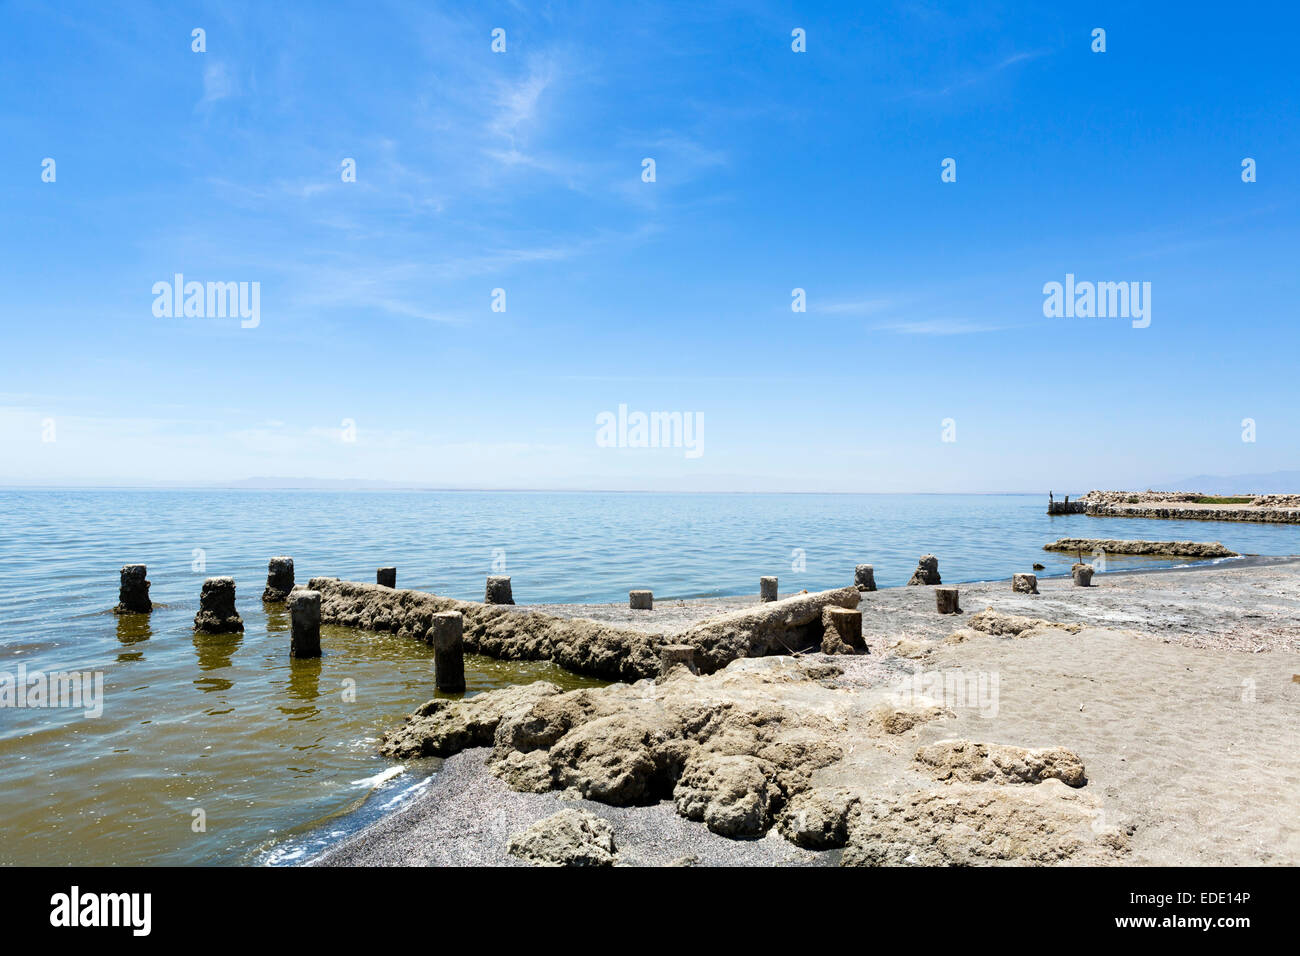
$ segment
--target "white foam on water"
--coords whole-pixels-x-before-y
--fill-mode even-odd
[[[405,772],[405,766],[396,766],[383,771],[371,777],[350,781],[353,786],[373,788],[377,787],[389,780]]]

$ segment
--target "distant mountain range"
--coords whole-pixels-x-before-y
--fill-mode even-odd
[[[1201,475],[1151,486],[1154,490],[1167,491],[1199,491],[1214,494],[1255,493],[1300,493],[1300,469],[1267,473],[1242,474],[1223,476]]]

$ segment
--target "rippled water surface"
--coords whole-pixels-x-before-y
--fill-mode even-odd
[[[373,581],[376,566],[397,565],[399,585],[481,600],[485,576],[504,561],[518,603],[624,601],[629,588],[649,587],[661,598],[755,593],[760,574],[778,574],[782,590],[845,585],[857,563],[873,563],[881,586],[903,584],[923,551],[936,553],[945,582],[1006,577],[1038,560],[1052,573],[1066,573],[1074,557],[1041,552],[1041,544],[1060,536],[1217,540],[1242,553],[1300,553],[1300,529],[1290,526],[1045,516],[1045,499],[1035,496],[906,496],[176,491],[0,491],[0,680],[34,670],[101,673],[103,714],[89,718],[76,708],[0,707],[0,863],[278,862],[304,854],[306,834],[330,833],[389,803],[436,768],[436,761],[398,767],[374,753],[378,736],[432,694],[432,653],[416,641],[326,626],[319,661],[290,661],[286,613],[259,601],[270,555],[293,555],[299,582],[317,574]],[[203,577],[233,574],[246,631],[238,635],[196,636],[191,628]],[[543,677],[573,687],[591,683],[548,666],[468,658],[469,693]],[[152,616],[114,616],[120,565],[146,563],[156,608]],[[1161,565],[1149,559],[1110,559],[1110,568]]]

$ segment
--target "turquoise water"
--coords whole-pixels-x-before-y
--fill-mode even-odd
[[[923,552],[936,553],[946,583],[1006,577],[1039,561],[1052,573],[1067,573],[1073,557],[1042,552],[1041,545],[1060,536],[1218,540],[1237,551],[1272,555],[1300,553],[1300,527],[1046,516],[1043,496],[677,495],[670,494],[167,491],[8,491],[0,493],[0,677],[19,668],[93,672],[103,677],[103,714],[89,719],[76,709],[0,707],[0,834],[0,863],[219,863],[275,860],[306,831],[393,800],[437,766],[393,766],[375,753],[377,736],[434,693],[429,649],[401,638],[326,627],[320,661],[290,661],[285,613],[259,602],[270,555],[292,554],[300,583],[316,574],[371,581],[378,565],[396,565],[399,585],[480,600],[488,573],[509,573],[517,603],[625,601],[629,588],[650,587],[660,599],[756,593],[759,575],[777,574],[783,591],[843,586],[858,563],[873,563],[881,586],[903,584]],[[242,635],[196,638],[191,629],[202,579],[233,574],[246,630]],[[547,664],[504,664],[475,657],[467,663],[469,692],[540,677],[582,684]],[[148,618],[113,616],[120,565],[146,563],[157,608]],[[1161,566],[1150,559],[1110,558],[1109,569]]]

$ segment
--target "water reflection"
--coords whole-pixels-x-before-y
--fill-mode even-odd
[[[148,640],[153,636],[150,614],[123,614],[117,616],[116,635],[119,642],[127,648]],[[120,662],[138,661],[144,658],[143,648],[138,650],[121,652],[116,659]]]
[[[273,602],[262,604],[266,619],[266,629],[268,633],[289,633],[291,621],[286,604]]]
[[[289,700],[309,702],[302,706],[295,706],[280,705],[278,709],[284,714],[295,720],[309,719],[319,714],[319,708],[310,702],[317,700],[320,696],[320,677],[322,669],[322,660],[318,658],[290,659],[290,672],[287,693]]]
[[[194,632],[193,643],[201,670],[206,671],[220,670],[232,666],[234,653],[242,645],[243,633],[213,634],[202,632]],[[193,683],[205,692],[230,690],[234,683],[227,679],[215,676],[196,678]]]

